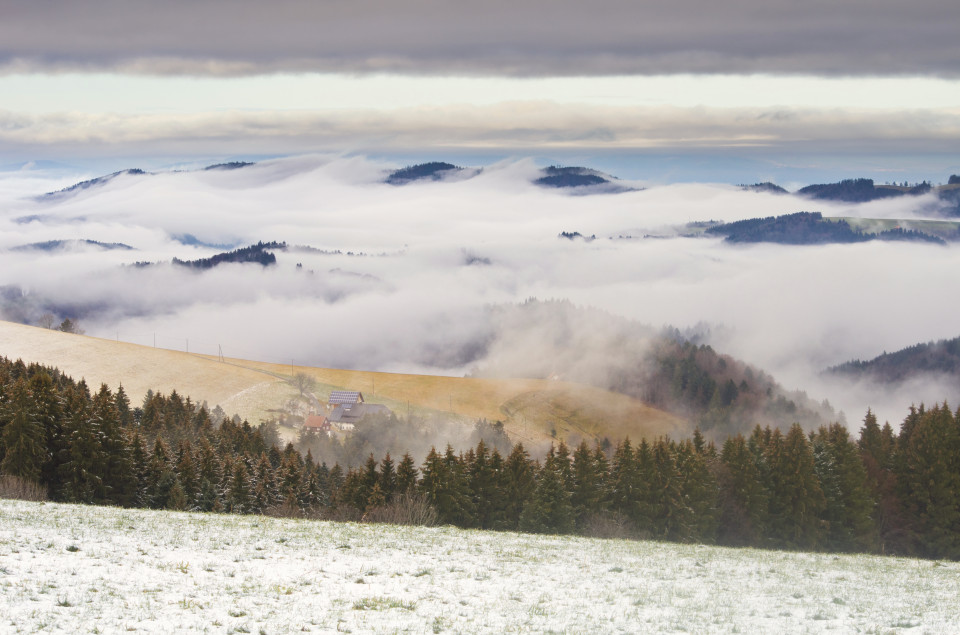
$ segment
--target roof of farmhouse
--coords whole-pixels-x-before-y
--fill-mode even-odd
[[[336,390],[331,392],[328,401],[331,405],[364,403],[363,395],[358,391],[348,391]]]

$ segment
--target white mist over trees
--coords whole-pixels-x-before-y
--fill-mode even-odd
[[[88,334],[152,345],[155,333],[160,345],[225,355],[323,366],[465,374],[488,362],[504,373],[523,371],[521,364],[507,365],[511,326],[491,324],[486,307],[521,302],[529,298],[559,299],[656,328],[710,324],[708,344],[770,372],[788,389],[800,388],[852,414],[870,407],[893,419],[909,403],[951,397],[940,385],[923,385],[908,394],[881,395],[869,387],[852,391],[817,374],[828,366],[933,339],[956,337],[958,248],[886,243],[797,247],[773,245],[729,246],[716,239],[643,237],[676,235],[675,228],[694,220],[734,220],[809,211],[835,216],[906,218],[936,215],[933,196],[881,200],[858,205],[800,199],[712,185],[673,185],[611,195],[579,196],[530,184],[540,172],[530,160],[487,165],[478,176],[454,182],[411,183],[398,188],[382,182],[395,166],[358,157],[313,157],[268,161],[240,169],[148,174],[126,173],[68,196],[40,197],[78,181],[0,180],[0,265],[4,318],[35,323],[46,313],[81,323]],[[195,260],[261,241],[286,241],[288,250],[275,250],[276,265],[224,264],[202,272],[168,264],[174,259]],[[606,317],[575,324],[580,342],[604,336]],[[77,242],[52,250],[10,251],[14,247],[72,238],[98,241],[101,245]],[[586,359],[567,352],[552,358],[567,365],[566,374],[585,371]],[[592,242],[557,239],[563,231],[598,236]],[[115,243],[133,247],[136,251],[104,248]],[[160,263],[149,267],[129,266],[138,261]],[[537,359],[537,350],[530,350],[523,361]]]

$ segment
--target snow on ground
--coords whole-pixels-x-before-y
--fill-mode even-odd
[[[0,501],[0,632],[219,632],[230,633],[327,632],[583,632],[804,633],[811,632],[960,633],[960,564],[883,557],[849,556],[486,532],[198,514]]]

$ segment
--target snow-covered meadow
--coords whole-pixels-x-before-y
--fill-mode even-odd
[[[238,633],[319,632],[658,632],[729,633],[784,632],[937,633],[960,632],[960,564],[893,558],[727,549],[702,546],[469,531],[166,512],[0,501],[0,632],[172,632],[195,631]]]

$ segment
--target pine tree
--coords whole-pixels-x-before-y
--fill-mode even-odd
[[[684,498],[681,477],[670,444],[662,438],[653,444],[653,467],[648,483],[649,499],[651,504],[650,513],[650,524],[654,537],[674,541],[691,539],[692,513]]]
[[[500,490],[504,493],[505,503],[502,524],[498,529],[515,530],[519,528],[520,519],[524,508],[528,505],[533,493],[535,485],[535,470],[532,462],[522,443],[517,443],[505,461]]]
[[[263,513],[279,502],[279,491],[277,486],[273,468],[266,452],[261,454],[257,463],[253,479],[253,488],[251,500],[251,510],[255,513]]]
[[[0,473],[16,476],[31,482],[40,483],[43,468],[47,461],[47,452],[45,434],[37,419],[36,405],[24,379],[19,379],[14,383],[0,418],[4,421],[2,437],[5,450],[0,467]]]
[[[573,508],[574,522],[577,528],[582,529],[588,520],[600,514],[603,510],[603,475],[599,471],[595,458],[584,441],[578,446],[573,455],[571,504]]]
[[[103,472],[99,475],[101,480],[101,489],[97,499],[112,504],[128,507],[136,504],[137,486],[130,454],[130,448],[121,426],[120,417],[115,398],[106,385],[102,384],[100,389],[91,402],[91,420],[95,428],[99,430],[102,451],[104,460],[102,464]]]
[[[67,455],[68,443],[64,421],[62,398],[58,391],[50,374],[44,371],[33,374],[29,381],[29,388],[36,404],[35,411],[37,423],[43,431],[46,449],[46,459],[43,466],[41,480],[47,487],[50,492],[60,492],[61,488],[58,477],[60,473],[60,465]],[[3,444],[2,437],[0,439],[0,448]]]
[[[64,394],[65,400],[64,409],[66,413],[64,430],[67,443],[60,461],[58,479],[61,488],[60,497],[67,502],[94,503],[102,485],[100,475],[105,472],[105,458],[102,451],[99,431],[89,419],[89,398],[85,383],[81,381],[74,386],[68,387]]]
[[[396,491],[401,494],[409,493],[415,489],[417,485],[417,469],[414,461],[409,453],[405,453],[400,462],[397,468],[396,483]]]
[[[616,446],[611,463],[609,485],[610,510],[625,518],[635,521],[638,516],[641,495],[639,474],[636,460],[630,440],[626,438]]]
[[[827,524],[823,544],[831,550],[848,551],[874,551],[877,545],[875,525],[872,515],[875,505],[868,486],[867,477],[858,449],[850,439],[846,428],[837,422],[827,427],[821,427],[814,436],[812,444],[815,460],[815,469],[824,494],[825,506],[822,515]]]
[[[177,479],[172,466],[172,460],[169,449],[161,436],[157,436],[149,459],[147,463],[146,476],[146,489],[145,498],[147,506],[156,509],[163,509],[167,507],[169,493]]]
[[[228,513],[241,514],[249,513],[252,505],[250,477],[246,464],[243,460],[237,459],[233,464],[230,478],[227,490],[225,494],[225,509]]]
[[[475,511],[476,526],[482,529],[490,529],[500,523],[497,506],[502,496],[498,486],[498,474],[494,471],[486,445],[482,439],[478,443],[472,459],[467,467],[470,495]]]
[[[721,454],[722,474],[720,485],[722,494],[721,515],[719,523],[719,537],[721,543],[732,545],[761,545],[763,536],[767,535],[769,492],[757,464],[757,457],[749,448],[743,436],[739,434],[724,441]]]
[[[381,461],[379,468],[379,476],[378,481],[385,503],[391,500],[397,488],[397,476],[395,467],[388,451]]]
[[[170,489],[167,498],[165,508],[169,510],[180,511],[188,509],[188,501],[184,490],[178,478],[174,478],[173,484]]]
[[[801,427],[794,423],[785,438],[778,430],[774,432],[769,448],[770,456],[772,492],[770,507],[772,538],[782,546],[790,548],[812,549],[818,546],[821,538],[821,529],[819,516],[825,505],[824,496],[817,477],[812,449]]]
[[[698,451],[695,443],[686,440],[676,445],[676,456],[677,468],[681,478],[681,490],[683,498],[691,513],[689,525],[690,532],[687,538],[699,542],[711,543],[715,541],[719,522],[719,489],[715,476],[708,463],[717,459],[711,458],[706,446]]]
[[[520,520],[520,530],[530,532],[563,534],[571,532],[574,528],[572,507],[569,494],[564,487],[562,462],[552,452],[539,472],[531,500],[522,513]]]
[[[960,559],[960,426],[945,403],[929,411],[920,410],[911,424],[903,449],[901,483],[914,507],[915,521],[918,533],[920,553],[926,557]],[[901,427],[901,440],[905,436]]]

